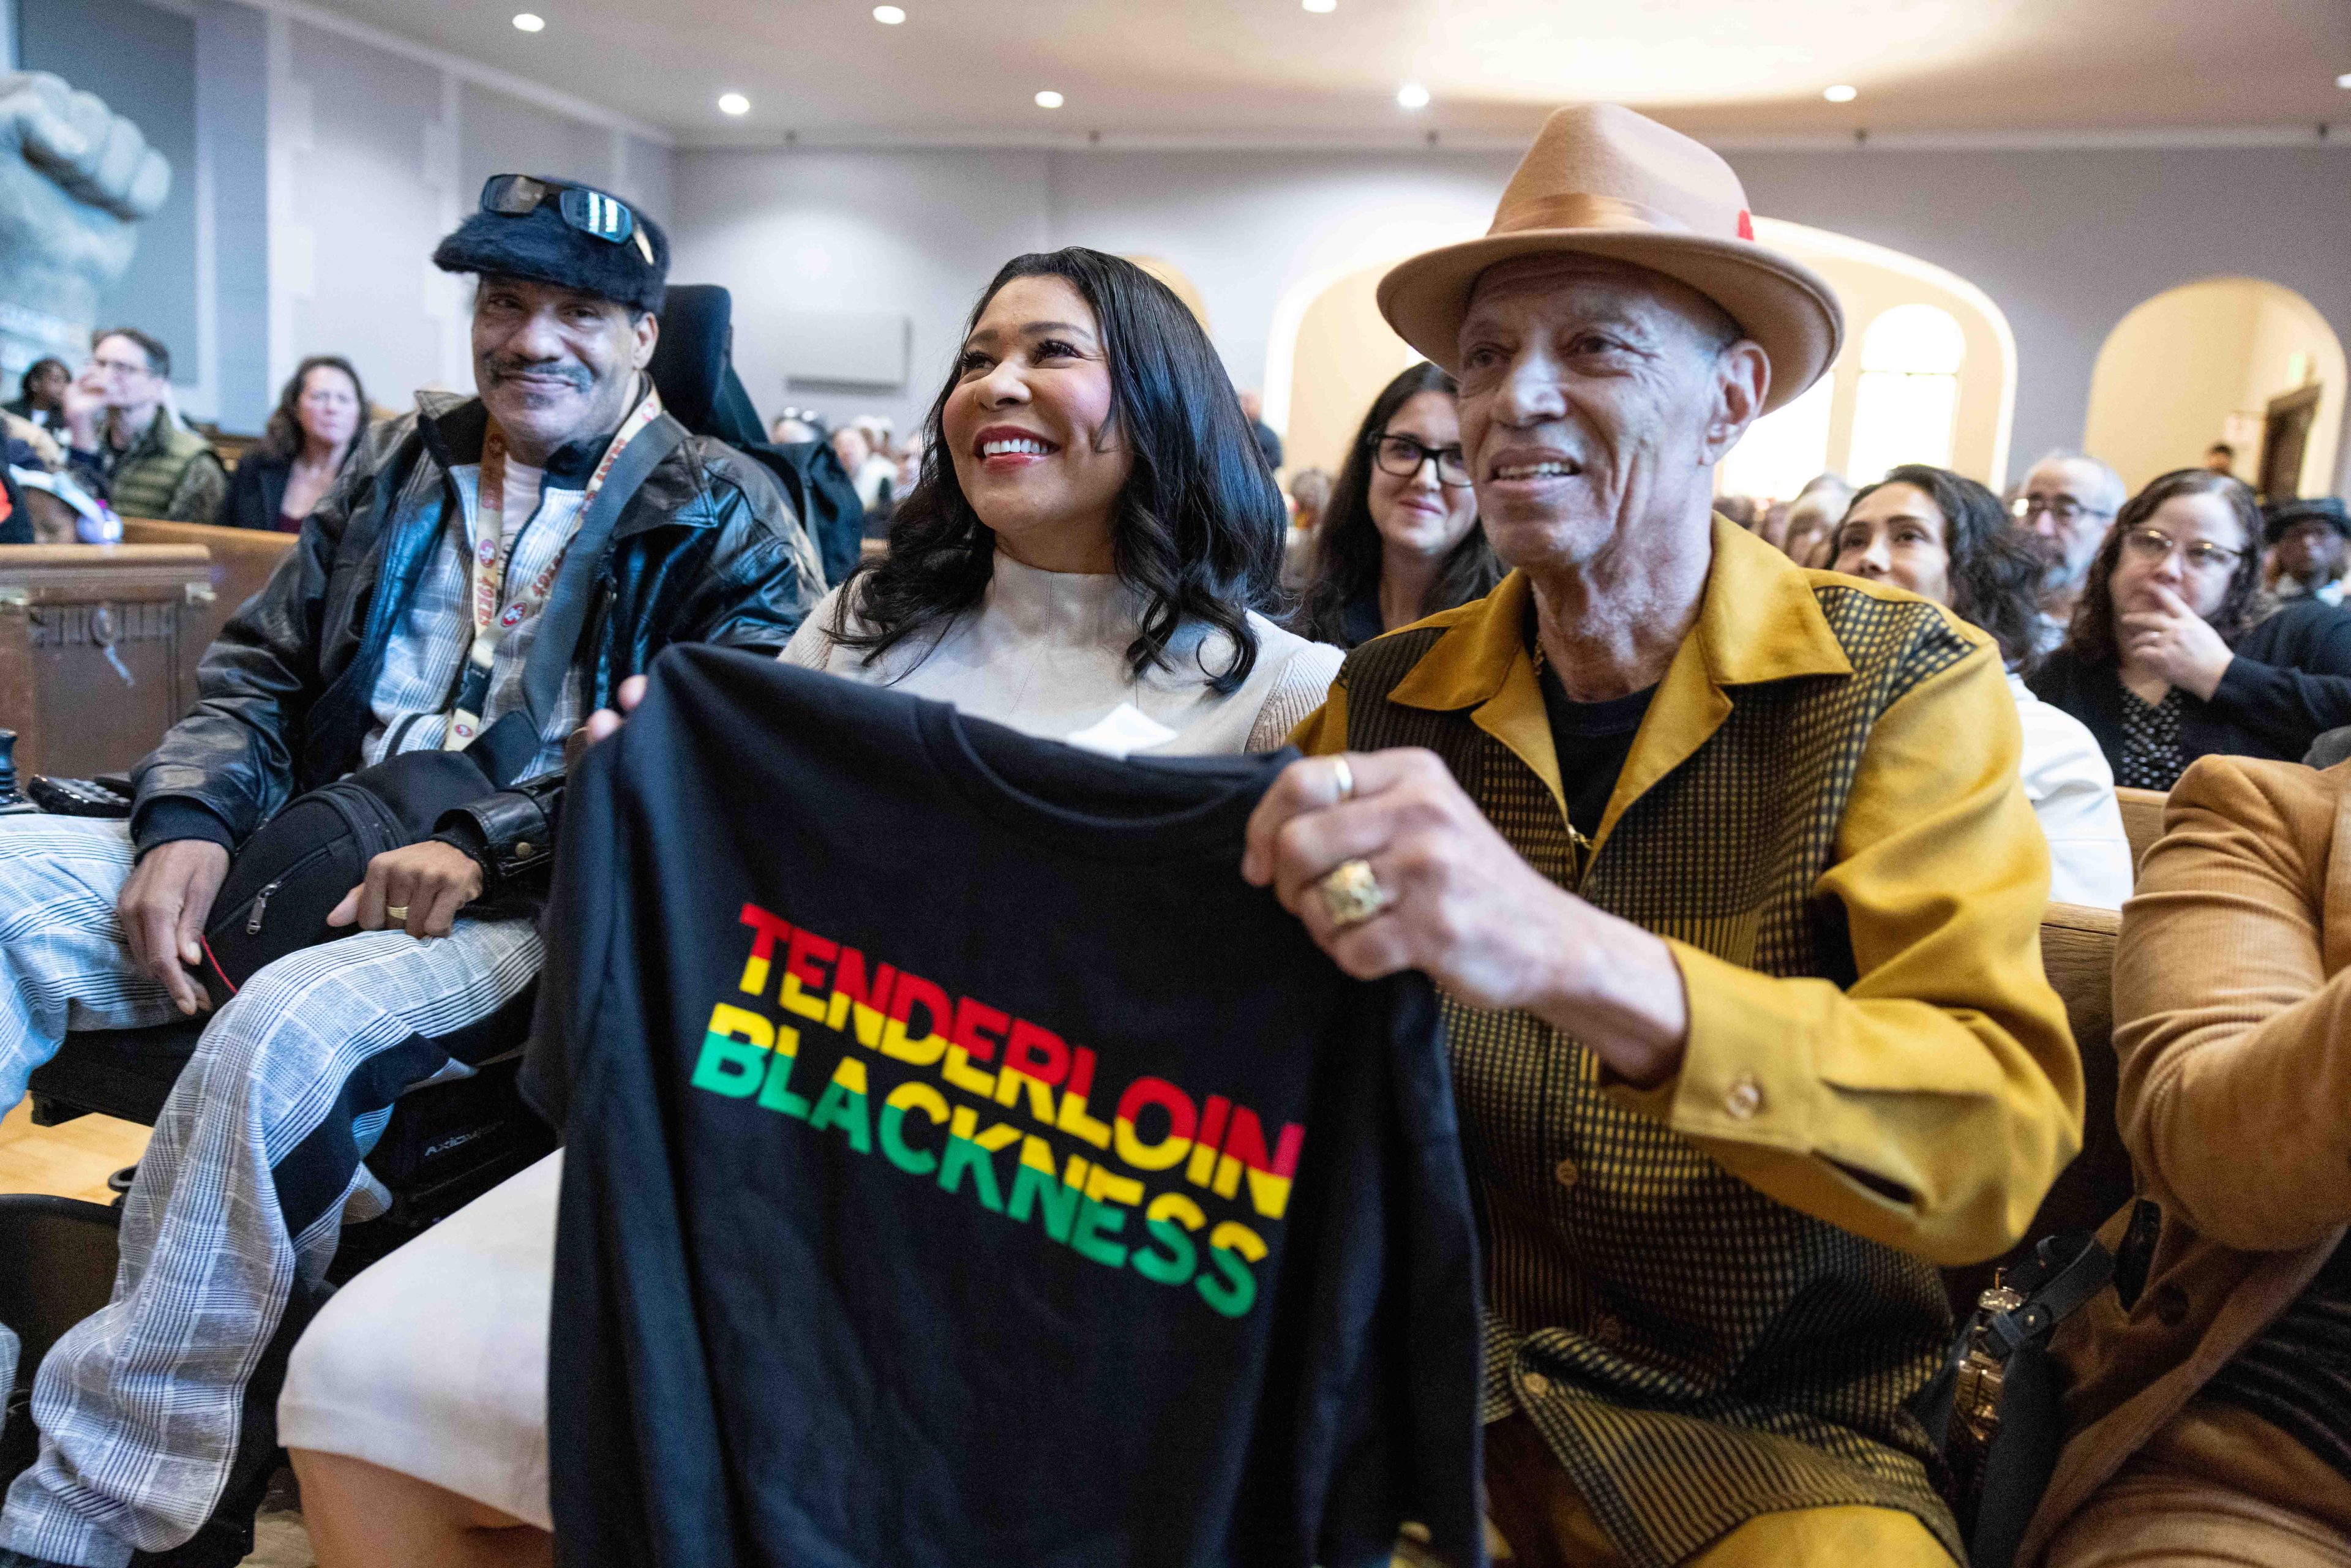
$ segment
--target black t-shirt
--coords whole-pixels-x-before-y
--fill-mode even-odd
[[[1608,802],[1656,690],[1654,686],[1621,698],[1588,703],[1571,699],[1547,663],[1541,669],[1540,681],[1556,752],[1571,826],[1588,841],[1596,837]]]
[[[569,784],[528,1092],[566,1131],[551,1351],[552,1505],[565,1560],[599,1565],[1279,1565],[1384,1563],[1401,1523],[1417,1521],[1454,1563],[1480,1561],[1475,1236],[1433,991],[1421,976],[1352,983],[1237,866],[1243,823],[1281,758],[1111,760],[965,717],[946,706],[716,648],[678,647],[655,663],[651,693],[618,739],[592,750]]]

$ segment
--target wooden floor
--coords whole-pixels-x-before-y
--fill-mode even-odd
[[[37,1127],[31,1122],[29,1099],[0,1117],[0,1193],[45,1193],[110,1204],[113,1198],[106,1181],[110,1173],[139,1161],[150,1134],[146,1127],[104,1116],[86,1115],[54,1127]]]

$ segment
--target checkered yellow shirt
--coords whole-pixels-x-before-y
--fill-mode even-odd
[[[1485,601],[1367,643],[1352,653],[1326,707],[1294,737],[1309,750],[1431,747],[1517,851],[1558,884],[1670,940],[1689,992],[1691,1039],[1677,1078],[1646,1092],[1603,1082],[1596,1057],[1533,1015],[1447,1005],[1457,1092],[1480,1200],[1488,1297],[1487,1416],[1526,1412],[1630,1564],[1656,1568],[1685,1560],[1755,1514],[1854,1503],[1911,1511],[1964,1556],[1929,1475],[1929,1444],[1906,1405],[1931,1374],[1952,1329],[1936,1265],[1992,1255],[2019,1233],[2080,1139],[2080,1073],[2062,1009],[2039,967],[2038,923],[2047,891],[2047,852],[2016,779],[2017,724],[2003,673],[1986,638],[1910,596],[1799,569],[1746,534],[1718,522],[1713,570],[1698,622],[1653,698],[1587,864],[1569,839],[1553,747],[1527,645],[1532,592],[1516,574]]]

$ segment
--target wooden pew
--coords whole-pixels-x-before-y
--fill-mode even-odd
[[[260,589],[298,540],[295,534],[136,518],[124,518],[124,544],[201,546],[209,555],[214,599],[206,608],[206,620],[195,649],[199,657],[231,616]]]
[[[2053,1185],[2020,1246],[2001,1259],[1943,1272],[1955,1315],[1965,1317],[1999,1268],[2022,1261],[2040,1239],[2054,1233],[2093,1230],[2133,1197],[2133,1168],[2116,1120],[2118,1065],[2113,1044],[2112,975],[2120,916],[2114,911],[2055,903],[2047,908],[2041,930],[2044,973],[2064,1005],[2083,1065],[2085,1123],[2082,1151]]]
[[[193,668],[205,642],[214,593],[208,553],[193,544],[98,546],[70,545],[0,546],[0,726],[17,732],[17,772],[83,777],[126,768],[152,747],[194,700]]]
[[[2168,797],[2167,792],[2118,786],[2116,791],[2135,871],[2163,831],[2163,814]]]

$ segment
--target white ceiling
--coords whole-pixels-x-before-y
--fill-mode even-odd
[[[1522,142],[1551,105],[1580,98],[1615,99],[1714,140],[1871,134],[2054,137],[2081,132],[2182,132],[2300,128],[2334,119],[2351,140],[2351,93],[2334,85],[2351,67],[2351,0],[1340,0],[1331,15],[1307,14],[1296,0],[904,0],[905,24],[879,26],[866,0],[314,0],[313,5],[601,105],[694,145],[774,145],[791,132],[812,141],[1207,141],[1382,144],[1439,137],[1449,143]],[[1406,79],[1426,84],[1435,102],[1416,113],[1397,107],[1395,90]],[[715,100],[728,90],[747,94],[753,110],[738,121],[719,114]],[[526,5],[547,18],[545,31],[525,36],[508,19]],[[1820,94],[1834,82],[1859,88],[1855,101],[1832,106]],[[1049,88],[1067,96],[1060,110],[1035,108],[1033,95]]]

